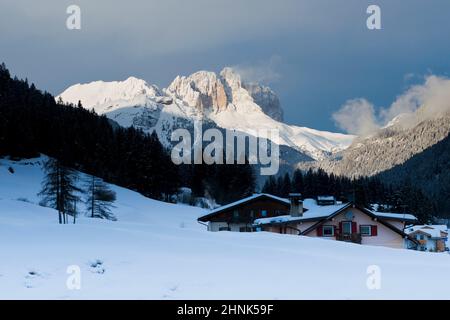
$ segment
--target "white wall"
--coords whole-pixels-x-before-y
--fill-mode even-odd
[[[335,217],[333,221],[326,222],[325,225],[333,225],[339,228],[339,222],[348,220],[345,216],[346,212],[351,211],[354,217],[353,221],[357,222],[357,231],[359,234],[359,225],[377,225],[377,236],[366,237],[362,237],[362,244],[367,245],[380,246],[384,246],[396,248],[406,248],[406,241],[397,233],[388,228],[377,221],[372,220],[368,215],[355,208],[350,208]],[[296,227],[303,231],[312,226],[316,222],[307,222],[302,224],[298,224]],[[403,222],[391,221],[384,219],[388,222],[401,230],[403,229]],[[306,235],[308,236],[317,237],[317,230],[313,230]],[[337,239],[334,237],[323,237],[330,239]]]
[[[423,251],[421,247],[425,247],[425,251],[436,251],[437,243],[435,239],[430,239],[432,238],[422,233],[417,233],[412,235],[414,238],[418,240],[418,235],[419,235],[423,236],[423,240],[426,240],[426,244],[424,245],[419,245],[418,248],[419,251]]]

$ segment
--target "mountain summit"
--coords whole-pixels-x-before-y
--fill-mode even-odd
[[[290,125],[283,123],[283,111],[276,93],[268,87],[255,83],[244,83],[238,73],[230,68],[225,68],[218,74],[207,71],[200,71],[187,76],[177,76],[167,88],[161,90],[156,86],[139,79],[131,77],[124,81],[105,82],[99,81],[71,86],[57,97],[66,102],[76,103],[80,100],[84,106],[106,116],[122,125],[139,127],[148,132],[155,130],[163,143],[167,145],[172,131],[180,127],[184,127],[196,119],[211,123],[220,128],[239,131],[252,135],[259,130],[279,129],[280,135],[278,141],[272,141],[282,146],[286,146],[313,159],[322,159],[349,146],[355,136],[328,132]]]

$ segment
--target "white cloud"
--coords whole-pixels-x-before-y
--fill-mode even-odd
[[[370,134],[380,127],[386,125],[395,118],[401,115],[398,119],[397,124],[407,127],[414,125],[421,121],[441,116],[446,113],[450,113],[450,78],[431,75],[426,77],[423,84],[413,85],[402,94],[398,96],[394,102],[387,108],[380,108],[378,113],[370,102],[362,98],[347,101],[339,110],[333,114],[333,118],[338,126],[342,129],[351,134],[364,135]]]
[[[365,99],[360,98],[358,99],[348,100],[340,109],[340,110],[334,113],[332,117],[338,126],[342,129],[351,134],[362,135],[366,135],[372,133],[378,129],[379,127],[376,120],[374,106],[369,102]]]
[[[273,55],[270,59],[264,61],[260,61],[254,64],[250,65],[236,65],[231,68],[238,73],[243,81],[249,83],[253,82],[263,84],[267,84],[275,82],[280,80],[281,76],[277,70],[281,63],[281,57],[277,55]]]
[[[443,113],[450,112],[450,79],[433,75],[431,75],[426,77],[425,82],[419,85],[415,85],[409,88],[406,92],[399,96],[389,108],[380,110],[380,118],[386,123],[401,114],[414,114],[420,107],[420,111],[416,116],[417,120],[423,120],[428,119],[442,115]]]

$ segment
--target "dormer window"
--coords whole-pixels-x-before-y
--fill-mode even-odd
[[[426,236],[422,234],[417,234],[416,237],[417,240],[426,240]]]

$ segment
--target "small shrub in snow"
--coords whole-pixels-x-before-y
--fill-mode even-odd
[[[97,273],[101,274],[105,273],[106,270],[105,269],[103,266],[103,261],[97,259],[89,263],[90,268],[93,273]]]

